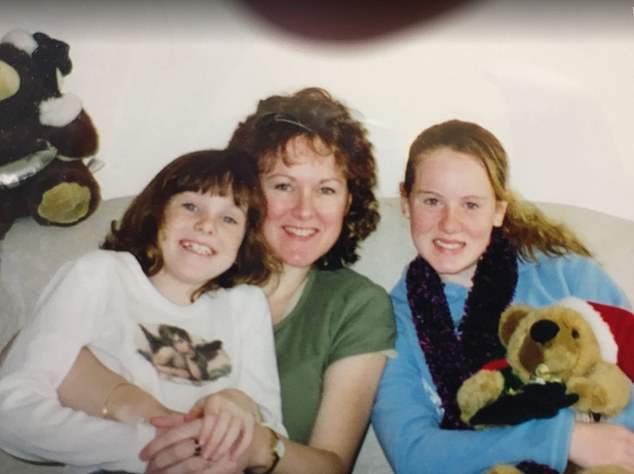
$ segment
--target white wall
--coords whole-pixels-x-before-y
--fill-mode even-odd
[[[589,1],[517,2],[505,0],[474,1],[450,13],[389,35],[362,42],[337,43],[312,41],[278,31],[232,1],[96,1],[24,0],[16,6],[0,5],[0,35],[15,27],[41,31],[69,42],[74,68],[63,89],[78,94],[98,127],[101,138],[100,158],[107,164],[97,175],[105,198],[136,193],[162,166],[178,154],[197,148],[224,146],[235,124],[254,108],[257,100],[273,93],[287,93],[309,85],[322,85],[357,111],[369,127],[379,162],[381,196],[396,196],[409,143],[425,126],[454,117],[480,122],[499,136],[511,156],[512,184],[526,198],[581,205],[634,220],[634,50],[634,4],[630,1],[593,2]]]

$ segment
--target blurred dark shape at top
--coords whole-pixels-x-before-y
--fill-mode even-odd
[[[319,40],[340,41],[355,41],[369,39],[379,36],[389,34],[413,25],[434,20],[439,16],[474,0],[320,0],[311,1],[293,0],[241,0],[244,4],[262,18],[289,33]]]

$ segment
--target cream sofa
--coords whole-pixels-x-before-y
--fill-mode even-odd
[[[84,222],[69,228],[41,227],[29,219],[19,220],[0,243],[0,348],[10,337],[24,322],[38,295],[57,267],[67,260],[96,247],[107,231],[111,220],[119,216],[131,199],[126,197],[104,201],[94,215]],[[563,220],[573,226],[586,241],[598,258],[630,297],[634,299],[634,242],[634,222],[620,219],[604,214],[576,207],[544,203],[538,205],[555,218]],[[401,215],[397,198],[388,198],[381,201],[382,220],[379,229],[364,243],[360,259],[355,268],[389,290],[400,274],[404,266],[415,254],[410,240],[407,222]],[[371,429],[363,445],[354,470],[354,474],[388,474],[392,473]],[[63,472],[60,466],[37,466],[20,461],[0,452],[0,472],[4,474],[49,474]]]

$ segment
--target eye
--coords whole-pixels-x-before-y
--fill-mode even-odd
[[[198,209],[197,205],[191,202],[184,202],[182,205],[182,207],[189,211],[194,212]]]
[[[572,329],[571,334],[574,339],[578,339],[580,336],[579,331],[578,333],[577,329]]]
[[[439,199],[434,197],[428,197],[423,199],[423,203],[430,206],[435,206],[439,204]]]
[[[336,190],[333,188],[328,186],[324,186],[320,188],[320,193],[324,195],[332,195],[336,193]]]
[[[223,217],[223,222],[228,224],[232,224],[233,225],[238,224],[238,220],[233,217],[228,215]]]
[[[480,206],[478,203],[474,202],[466,202],[465,205],[466,208],[470,210],[475,210],[480,208]]]
[[[292,188],[290,183],[282,182],[281,183],[277,183],[274,185],[274,189],[276,190],[285,191],[290,191]]]

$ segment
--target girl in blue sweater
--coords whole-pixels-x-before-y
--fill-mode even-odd
[[[562,408],[554,418],[527,421],[518,425],[474,431],[461,422],[455,398],[459,384],[486,361],[505,355],[497,334],[499,314],[511,302],[543,307],[568,296],[629,308],[627,298],[569,229],[548,219],[534,206],[520,199],[507,189],[508,167],[506,153],[496,137],[476,124],[454,120],[425,129],[411,145],[401,196],[402,210],[408,219],[418,257],[410,263],[391,294],[397,321],[397,358],[388,362],[379,389],[371,421],[395,473],[480,473],[498,463],[518,464],[526,472],[563,472],[568,459],[583,467],[614,463],[634,472],[634,403],[609,423],[593,424],[575,421],[573,411]]]

